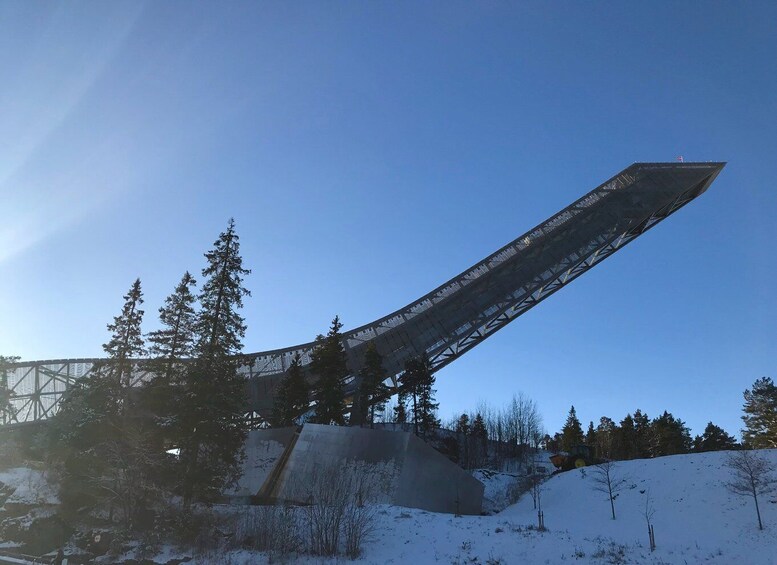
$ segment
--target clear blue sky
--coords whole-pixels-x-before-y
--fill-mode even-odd
[[[730,162],[708,193],[438,374],[438,396],[443,417],[472,407],[481,399],[498,405],[520,390],[537,400],[550,433],[560,428],[571,403],[585,424],[605,414],[617,420],[638,407],[653,417],[666,408],[700,433],[709,419],[738,436],[743,390],[762,375],[775,377],[777,241],[775,171],[777,155],[777,5],[773,2],[546,3],[459,2],[159,2],[2,2],[0,15],[0,353],[31,359],[100,356],[108,324],[134,278],[141,277],[146,299],[146,331],[156,328],[156,310],[187,268],[199,275],[204,253],[234,215],[253,293],[244,312],[249,327],[244,348],[250,352],[310,341],[338,313],[347,327],[359,326],[410,302],[527,230],[634,161],[721,160]]]

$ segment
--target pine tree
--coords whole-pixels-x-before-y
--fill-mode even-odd
[[[400,390],[397,395],[397,403],[394,407],[394,417],[395,423],[401,424],[403,427],[407,422],[407,395]]]
[[[415,435],[419,436],[419,419],[418,396],[419,383],[418,381],[421,370],[418,366],[418,359],[412,358],[405,363],[405,369],[398,379],[400,388],[407,397],[410,404],[410,410],[413,421],[413,430]]]
[[[440,427],[440,422],[436,415],[439,403],[435,402],[435,396],[436,390],[433,388],[436,380],[434,375],[428,358],[424,355],[421,359],[420,366],[422,370],[421,375],[419,391],[419,405],[420,429],[423,437],[427,437],[433,430]]]
[[[283,427],[297,425],[300,417],[309,408],[309,388],[301,364],[301,356],[297,353],[277,388],[275,395],[272,422],[273,427]]]
[[[195,332],[196,314],[194,306],[196,299],[192,291],[196,284],[195,280],[187,270],[171,295],[166,298],[164,305],[159,310],[159,316],[162,328],[148,334],[147,338],[150,343],[149,351],[153,358],[149,365],[154,374],[149,386],[144,389],[144,401],[154,415],[159,429],[160,441],[165,437],[179,443],[181,438],[169,438],[175,427],[177,396],[182,386],[186,373],[185,360],[193,356],[197,337]]]
[[[647,458],[651,456],[650,448],[651,436],[651,426],[649,416],[638,408],[634,413],[633,417],[634,425],[634,458]]]
[[[475,457],[475,463],[478,467],[482,465],[486,462],[488,455],[488,435],[484,420],[481,414],[477,413],[473,422],[471,434],[473,440]]]
[[[582,444],[584,437],[580,421],[578,420],[574,406],[572,406],[569,412],[568,417],[562,429],[561,436],[561,450],[569,452],[573,450],[578,445]]]
[[[115,507],[121,509],[124,524],[132,529],[140,512],[149,502],[150,474],[162,455],[155,454],[148,441],[142,415],[131,392],[133,386],[132,371],[137,358],[145,353],[141,329],[143,311],[140,307],[143,301],[140,281],[136,280],[125,297],[125,302],[121,312],[108,327],[112,337],[103,347],[108,359],[97,366],[66,395],[56,416],[57,425],[52,427],[56,448],[63,460],[63,477],[60,494],[65,504],[85,505],[103,503],[109,504],[109,516],[113,516]]]
[[[469,416],[463,412],[456,423],[456,431],[459,436],[459,445],[461,446],[459,456],[460,463],[463,468],[467,469],[471,468],[470,459],[470,429]]]
[[[612,454],[615,437],[617,433],[617,427],[612,419],[608,417],[602,417],[596,430],[596,440],[595,447],[597,456],[603,458],[610,459],[614,459],[613,454]]]
[[[666,411],[651,422],[651,456],[655,457],[669,455],[688,453],[692,445],[692,441],[689,430],[682,421]]]
[[[15,410],[13,404],[14,391],[10,387],[8,381],[8,376],[11,370],[10,365],[19,361],[19,356],[4,356],[0,355],[0,424],[6,424],[15,420],[16,416]]]
[[[320,335],[316,337],[316,344],[311,357],[311,371],[317,378],[313,388],[313,397],[316,407],[314,416],[311,421],[315,423],[331,425],[345,425],[344,379],[348,374],[347,357],[342,344],[342,337],[340,331],[342,326],[337,315],[332,322],[330,329],[326,336]]]
[[[111,362],[107,366],[120,386],[127,390],[132,384],[132,374],[133,358],[141,357],[146,354],[141,327],[144,312],[140,307],[143,303],[140,279],[136,279],[128,292],[124,297],[125,301],[121,314],[115,317],[113,323],[108,325],[108,331],[112,333],[111,339],[102,346]]]
[[[205,254],[207,265],[202,271],[204,283],[199,295],[200,310],[195,323],[197,339],[193,352],[197,359],[188,365],[182,380],[182,400],[177,407],[176,421],[179,428],[177,435],[181,440],[179,457],[181,486],[185,508],[189,507],[194,496],[210,501],[220,494],[223,488],[234,482],[239,475],[247,429],[245,424],[246,396],[244,379],[237,372],[245,329],[244,319],[238,312],[243,306],[243,298],[251,294],[243,285],[243,278],[251,272],[243,267],[238,235],[235,230],[234,220],[230,219],[227,230],[219,235],[212,249]]]
[[[166,298],[164,306],[159,309],[159,316],[162,328],[148,334],[149,351],[159,362],[159,368],[167,380],[171,380],[174,367],[183,359],[193,357],[196,340],[195,327],[197,320],[194,306],[196,299],[192,291],[196,284],[195,280],[187,270],[172,294]]]
[[[743,408],[744,414],[742,418],[745,424],[745,428],[742,432],[742,436],[745,443],[754,449],[771,448],[777,447],[777,387],[771,378],[764,377],[755,381],[752,388],[745,390],[744,395],[745,402]]]
[[[199,296],[201,310],[196,323],[197,334],[200,339],[195,350],[200,358],[214,357],[221,359],[240,354],[246,327],[243,318],[238,312],[243,306],[243,298],[251,295],[250,291],[243,286],[243,277],[250,274],[250,270],[243,268],[240,254],[239,237],[235,230],[234,220],[230,218],[227,230],[221,234],[214,244],[214,248],[205,254],[207,265],[201,272],[205,281]]]
[[[591,446],[595,446],[596,442],[596,432],[593,423],[593,421],[589,421],[589,425],[586,433],[585,440],[586,445]]]
[[[413,402],[411,407],[414,426],[414,434],[426,437],[427,433],[440,425],[436,417],[436,412],[438,405],[434,400],[435,391],[433,388],[435,380],[429,361],[425,355],[420,357],[411,359],[406,362],[404,373],[399,378],[400,386]]]
[[[729,450],[736,449],[737,445],[735,438],[728,434],[721,428],[709,422],[705,428],[704,433],[700,436],[696,436],[693,443],[693,450],[697,452],[703,452]]]
[[[636,458],[636,433],[634,420],[630,414],[627,414],[620,423],[616,433],[613,458],[628,460]]]
[[[388,393],[388,388],[385,384],[387,375],[382,363],[382,359],[373,342],[369,342],[364,357],[364,366],[360,372],[361,384],[360,382],[358,403],[359,411],[359,423],[369,422],[370,428],[374,428],[375,413],[381,414],[385,409],[386,397]]]

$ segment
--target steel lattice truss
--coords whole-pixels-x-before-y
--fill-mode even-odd
[[[434,369],[439,370],[488,337],[704,192],[723,168],[724,163],[635,163],[539,225],[418,300],[385,317],[345,333],[343,341],[352,374],[358,374],[368,342],[374,342],[393,381],[410,358],[426,352]],[[15,421],[22,422],[46,418],[56,411],[57,403],[70,384],[90,371],[98,359],[76,359],[17,363],[9,367],[8,382],[14,396]],[[272,406],[274,388],[298,352],[304,365],[308,365],[314,342],[283,349],[249,354],[242,370],[247,378],[252,416],[261,418]],[[140,362],[137,369],[139,380],[145,376]]]

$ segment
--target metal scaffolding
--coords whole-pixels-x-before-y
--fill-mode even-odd
[[[402,372],[406,361],[423,353],[428,356],[435,371],[445,366],[704,192],[723,168],[725,163],[635,163],[542,223],[416,301],[378,320],[344,333],[343,340],[352,376],[361,368],[367,343],[374,342],[392,382]],[[20,362],[6,367],[15,422],[35,421],[49,417],[56,411],[58,401],[74,381],[88,374],[99,359],[70,359],[64,360]],[[247,362],[241,369],[247,380],[252,418],[261,418],[272,409],[274,389],[296,354],[301,354],[303,366],[309,365],[314,342],[287,348],[244,355]],[[142,373],[142,360],[136,369]]]

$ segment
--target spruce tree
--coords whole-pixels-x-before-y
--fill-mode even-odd
[[[108,331],[112,334],[110,340],[102,346],[109,359],[108,368],[120,386],[127,390],[132,384],[132,376],[133,360],[146,354],[141,327],[144,312],[140,307],[143,303],[140,279],[136,279],[128,292],[124,297],[125,303],[119,316],[115,317],[113,323],[108,325]]]
[[[742,431],[743,440],[750,447],[756,449],[777,447],[777,387],[771,378],[764,377],[755,381],[752,388],[745,390],[744,395],[745,400],[742,419],[746,426]]]
[[[413,422],[413,430],[415,435],[419,436],[419,409],[418,404],[419,382],[419,376],[422,370],[419,366],[419,359],[413,358],[405,362],[405,369],[398,379],[400,388],[406,396],[410,404],[410,410]]]
[[[458,444],[462,446],[459,451],[459,460],[462,467],[468,470],[471,466],[470,461],[470,427],[469,416],[463,412],[456,423],[456,433],[460,436]]]
[[[175,366],[180,364],[180,360],[192,357],[196,341],[195,325],[197,321],[195,306],[196,299],[192,291],[196,284],[195,280],[187,270],[172,294],[165,299],[165,304],[159,310],[159,316],[162,328],[148,334],[149,351],[159,362],[159,369],[164,377],[169,380],[173,377],[172,373]]]
[[[627,414],[620,423],[616,434],[615,447],[615,458],[627,460],[633,459],[637,456],[636,449],[636,433],[634,420],[630,414]]]
[[[651,424],[648,415],[637,408],[633,415],[634,427],[634,458],[647,458],[651,456],[650,446],[651,440]]]
[[[155,376],[144,390],[145,401],[155,418],[160,430],[160,435],[180,444],[180,438],[170,437],[172,433],[184,431],[176,426],[177,398],[181,391],[186,371],[185,361],[193,356],[196,341],[195,324],[197,319],[195,308],[196,299],[192,291],[196,284],[195,280],[187,270],[172,294],[167,297],[163,306],[159,308],[159,317],[162,327],[148,334],[149,352],[154,358],[148,364]]]
[[[577,417],[574,406],[571,406],[567,419],[562,429],[561,436],[561,450],[564,451],[570,452],[578,445],[582,444],[584,437],[580,421]]]
[[[397,403],[394,407],[394,422],[400,424],[404,427],[407,422],[407,394],[400,390],[397,395]]]
[[[705,428],[703,434],[694,438],[693,450],[697,452],[704,452],[728,450],[736,449],[737,446],[736,439],[721,428],[709,422]]]
[[[366,348],[363,367],[360,373],[360,383],[357,402],[358,406],[358,424],[369,422],[370,428],[374,428],[375,414],[379,415],[384,411],[388,389],[385,383],[387,375],[382,363],[382,358],[372,341]]]
[[[274,427],[284,427],[298,425],[300,416],[309,408],[309,388],[301,364],[301,358],[298,352],[293,359],[288,369],[281,380],[276,391],[274,401],[273,414],[271,422]]]
[[[19,361],[19,356],[4,356],[0,355],[0,424],[6,424],[15,420],[16,415],[12,400],[15,395],[14,391],[10,387],[8,381],[8,376],[11,370],[10,365]]]
[[[481,414],[477,413],[472,425],[471,435],[474,443],[475,463],[478,467],[482,465],[486,462],[488,455],[488,435],[484,420]]]
[[[589,425],[586,433],[585,440],[586,445],[591,446],[595,446],[596,442],[596,432],[593,423],[593,421],[589,421]]]
[[[340,331],[342,326],[337,315],[332,322],[330,329],[326,336],[320,335],[316,337],[316,344],[311,356],[311,371],[317,379],[313,386],[313,399],[315,403],[315,414],[311,421],[315,423],[331,425],[346,425],[345,417],[344,380],[348,373],[347,358],[342,343],[342,337]]]
[[[439,427],[439,421],[436,417],[436,411],[439,404],[435,402],[434,393],[436,392],[433,388],[435,380],[428,358],[424,355],[417,358],[410,359],[406,364],[404,373],[399,378],[400,386],[412,401],[411,407],[415,434],[425,437],[433,429]]]
[[[205,254],[207,265],[202,271],[204,283],[199,295],[200,310],[194,325],[197,337],[193,352],[197,359],[188,365],[182,381],[182,400],[177,407],[176,419],[181,440],[179,459],[181,488],[185,505],[187,509],[195,496],[207,501],[215,498],[239,477],[247,429],[244,416],[247,408],[245,382],[238,372],[242,342],[246,327],[239,310],[243,307],[243,298],[251,294],[243,285],[243,278],[251,272],[244,268],[234,221],[230,219],[227,230],[219,235],[212,249]]]
[[[210,358],[223,359],[238,355],[242,350],[246,327],[243,318],[238,312],[243,306],[243,298],[251,295],[250,291],[243,286],[243,278],[252,271],[243,268],[240,252],[239,237],[235,230],[234,220],[230,218],[227,231],[222,232],[214,244],[214,248],[205,254],[207,265],[202,271],[202,276],[205,282],[199,295],[201,309],[196,322],[198,341],[195,351],[200,358]]]
[[[125,297],[125,302],[121,312],[108,327],[112,338],[102,346],[108,358],[92,370],[87,378],[79,380],[63,399],[52,432],[55,436],[55,449],[62,458],[63,474],[60,493],[63,503],[81,506],[107,502],[111,519],[115,509],[120,509],[125,526],[133,528],[139,525],[135,521],[141,511],[150,501],[150,475],[159,458],[150,446],[140,410],[131,393],[133,385],[132,370],[137,358],[145,353],[141,329],[143,311],[140,307],[143,302],[140,280],[136,280]]]
[[[612,452],[616,434],[617,434],[617,427],[612,419],[608,417],[601,417],[600,422],[596,429],[596,440],[595,447],[597,456],[602,458],[611,459],[615,459]]]
[[[689,430],[681,419],[675,417],[666,411],[651,422],[651,456],[655,457],[669,455],[689,453],[692,444],[692,440]]]
[[[423,437],[427,437],[433,430],[440,427],[440,422],[436,415],[439,404],[435,400],[435,396],[436,390],[433,388],[436,380],[427,356],[421,356],[420,365],[421,370],[419,388],[419,405],[420,429]]]

